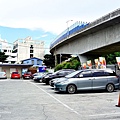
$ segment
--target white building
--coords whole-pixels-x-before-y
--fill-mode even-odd
[[[14,42],[13,45],[13,50],[16,54],[17,52],[17,63],[21,63],[22,60],[27,59],[34,57],[38,58],[43,59],[45,54],[44,43],[44,41],[36,40],[32,40],[32,38],[30,37],[28,37],[24,39],[19,39]]]
[[[16,53],[12,53],[12,45],[11,45],[6,41],[8,40],[4,40],[0,38],[0,51],[6,53],[4,54],[9,56],[8,57],[5,62],[6,63],[15,63],[17,60],[17,54]]]

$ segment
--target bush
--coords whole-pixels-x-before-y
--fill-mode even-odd
[[[54,71],[55,71],[59,70],[63,68],[62,64],[58,64],[55,68]]]
[[[63,62],[60,64],[59,64],[56,66],[54,71],[56,71],[62,69],[73,69],[78,70],[79,66],[80,66],[80,62],[79,62],[78,58],[74,58],[76,57],[70,59],[70,61],[64,62]]]

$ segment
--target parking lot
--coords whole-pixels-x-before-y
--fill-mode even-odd
[[[120,118],[120,107],[118,107],[114,106],[118,104],[119,90],[114,91],[116,92],[109,93],[105,91],[79,91],[78,93],[74,94],[69,94],[56,92],[48,85],[43,84],[45,83],[37,83],[32,80],[4,79],[6,80],[0,80],[0,120],[119,120]]]

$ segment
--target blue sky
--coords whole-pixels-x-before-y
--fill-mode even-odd
[[[23,39],[29,36],[31,36],[33,40],[40,40],[44,41],[45,45],[46,53],[49,53],[49,49],[51,41],[53,41],[57,34],[54,34],[50,32],[46,32],[40,29],[33,30],[24,28],[12,28],[8,27],[0,26],[0,37],[3,39],[8,41],[9,44],[10,42],[11,46],[15,40],[16,41],[18,39]]]
[[[98,0],[100,1],[94,0],[45,0],[0,0],[0,35],[2,39],[6,39],[9,43],[13,43],[16,40],[20,38],[23,39],[29,36],[36,40],[44,40],[45,44],[45,48],[49,48],[50,44],[57,36],[58,35],[68,27],[73,24],[77,21],[87,22],[91,22],[115,10],[119,8],[120,6],[120,0]],[[69,20],[74,20],[67,23],[69,24],[65,23]],[[49,49],[46,49],[46,53],[49,52]]]

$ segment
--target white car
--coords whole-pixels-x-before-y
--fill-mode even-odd
[[[46,73],[44,72],[40,72],[36,74],[33,78],[34,81],[39,82],[40,82],[40,81],[42,78]]]
[[[0,79],[7,79],[7,76],[5,72],[0,72]]]

